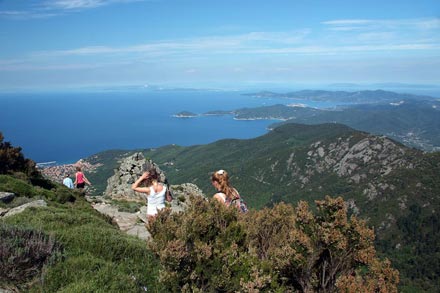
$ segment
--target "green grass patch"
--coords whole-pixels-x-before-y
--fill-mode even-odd
[[[141,210],[139,209],[146,204],[145,203],[132,201],[118,200],[112,200],[111,204],[116,206],[118,207],[118,211],[121,212],[135,213]]]
[[[86,202],[82,199],[78,199],[75,203],[67,203],[63,204],[51,202],[47,208],[31,208],[20,214],[1,220],[9,225],[42,231],[52,237],[64,247],[64,258],[46,268],[43,274],[28,290],[32,292],[144,292],[144,288],[148,288],[149,292],[161,292],[157,280],[159,266],[158,261],[152,253],[148,250],[145,242],[139,239],[125,234],[112,225],[110,220],[97,212]]]

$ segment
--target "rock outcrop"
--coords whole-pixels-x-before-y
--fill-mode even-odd
[[[187,207],[191,200],[191,196],[196,196],[205,197],[201,190],[197,185],[190,183],[183,183],[185,184],[177,185],[171,185],[170,188],[173,194],[173,200],[170,204],[170,208],[171,208],[173,212],[178,212],[182,211]]]
[[[0,192],[0,201],[5,202],[11,201],[15,196],[15,194],[14,193],[6,192]]]
[[[139,211],[132,213],[118,211],[118,207],[112,204],[112,200],[117,200],[138,201],[146,204],[146,200],[145,195],[131,191],[131,185],[141,176],[144,171],[154,168],[158,172],[161,182],[168,182],[164,173],[157,164],[150,160],[146,160],[142,153],[136,153],[121,160],[120,165],[115,171],[114,175],[107,180],[108,185],[103,197],[86,197],[92,204],[93,208],[99,212],[111,218],[114,223],[123,231],[130,235],[146,240],[150,239],[150,235],[145,226],[148,222],[146,215],[146,205],[142,206]],[[173,185],[169,186],[173,196],[173,201],[165,204],[174,212],[181,212],[187,207],[191,200],[191,196],[204,196],[202,192],[196,185],[189,183],[178,185]]]
[[[115,171],[115,174],[107,180],[107,187],[104,195],[114,199],[135,200],[139,201],[144,200],[144,196],[131,190],[131,185],[147,170],[154,168],[156,169],[160,177],[160,182],[166,182],[166,175],[160,170],[159,166],[150,160],[146,160],[142,153],[139,152],[121,160],[120,165]]]
[[[92,202],[92,207],[99,212],[111,218],[114,224],[117,225],[120,230],[144,240],[148,240],[150,238],[150,234],[145,226],[148,222],[146,215],[146,206],[142,206],[139,211],[132,213],[119,211],[117,206],[113,205],[112,204],[111,200],[100,197],[99,199],[97,198],[87,197],[88,200]],[[204,196],[201,191],[196,185],[190,183],[186,183],[181,185],[173,185],[172,189],[174,193],[174,200],[170,203],[167,204],[167,208],[171,209],[173,213],[182,211],[187,207],[191,200],[191,196]]]
[[[117,225],[120,230],[126,232],[127,234],[135,236],[141,239],[146,240],[150,238],[150,234],[147,230],[144,223],[143,223],[138,220],[144,220],[144,218],[140,217],[140,212],[134,213],[124,212],[120,212],[117,207],[108,202],[104,202],[97,203],[93,203],[92,207],[99,212],[111,218],[113,223]]]
[[[357,142],[353,142],[353,138],[340,139],[336,142],[325,145],[320,142],[313,143],[310,147],[310,151],[307,153],[308,167],[307,173],[320,173],[326,171],[332,171],[341,177],[348,177],[350,181],[358,183],[360,181],[367,179],[368,174],[388,175],[393,170],[399,168],[413,168],[413,164],[405,158],[405,148],[384,137],[369,136]]]
[[[2,211],[3,215],[4,218],[18,214],[24,211],[25,209],[33,207],[47,207],[47,203],[43,200],[36,200],[19,206],[8,210],[5,213],[5,210]]]

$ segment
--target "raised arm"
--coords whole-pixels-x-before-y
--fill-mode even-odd
[[[150,193],[149,187],[139,187],[139,184],[143,181],[149,177],[149,172],[145,172],[132,184],[131,189],[137,192],[139,192],[149,194],[149,191]]]

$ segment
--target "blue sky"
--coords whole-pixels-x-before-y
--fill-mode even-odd
[[[294,84],[368,83],[391,82],[418,84],[440,84],[440,1],[410,0],[389,1],[363,0],[274,0],[268,1],[252,0],[29,0],[0,0],[0,90],[21,89],[39,89],[152,84],[170,86],[206,87],[239,86],[270,83],[287,85]]]

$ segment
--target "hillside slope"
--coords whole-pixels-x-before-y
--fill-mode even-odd
[[[209,196],[215,192],[209,181],[211,172],[220,169],[227,169],[232,175],[232,181],[251,207],[258,208],[280,202],[297,203],[301,198],[310,201],[322,198],[326,195],[341,196],[348,202],[350,212],[368,220],[370,225],[375,227],[380,251],[391,257],[396,266],[402,273],[403,284],[415,284],[427,289],[439,285],[440,259],[438,255],[439,227],[440,219],[436,212],[440,206],[440,185],[438,177],[440,173],[440,153],[427,154],[417,150],[408,148],[385,137],[376,136],[354,130],[346,126],[337,124],[307,125],[285,124],[258,138],[246,140],[231,139],[218,141],[211,144],[187,147],[169,146],[144,151],[145,155],[158,163],[167,174],[173,184],[188,182],[195,183]]]
[[[305,107],[294,107],[280,104],[271,106],[266,106],[254,108],[245,108],[234,111],[235,119],[275,119],[288,120],[283,122],[274,124],[270,127],[275,127],[287,123],[317,124],[326,123],[341,123],[349,126],[355,129],[381,135],[385,135],[401,142],[408,146],[418,148],[427,151],[439,150],[440,146],[440,102],[433,100],[425,100],[421,101],[411,100],[406,100],[402,99],[392,103],[387,103],[365,104],[346,106],[340,108],[323,110]]]

